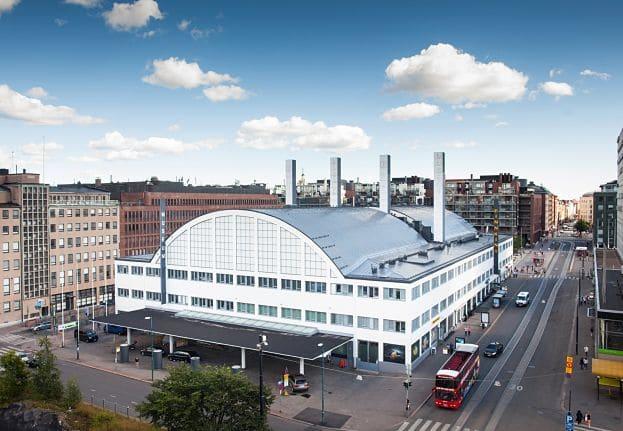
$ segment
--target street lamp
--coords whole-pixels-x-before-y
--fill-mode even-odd
[[[146,315],[145,320],[149,320],[150,324],[151,346],[151,379],[153,383],[154,377],[155,360],[154,353],[154,343],[153,322],[153,316],[147,316]]]
[[[321,349],[321,371],[322,369],[321,376],[321,425],[324,425],[325,421],[325,413],[324,392],[325,392],[324,387],[324,371],[325,367],[324,362],[325,362],[324,357],[324,353]],[[322,349],[323,347],[323,343],[318,343],[317,346]]]
[[[259,337],[259,341],[257,345],[259,352],[259,388],[260,396],[259,394],[260,410],[260,417],[262,421],[264,417],[265,403],[263,391],[263,379],[262,362],[262,358],[263,348],[268,345],[267,339],[266,335],[260,334]]]

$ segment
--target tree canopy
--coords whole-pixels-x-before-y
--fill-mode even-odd
[[[142,417],[150,419],[153,424],[171,431],[235,431],[239,430],[262,431],[269,429],[266,420],[266,413],[261,417],[259,413],[259,387],[252,383],[243,373],[233,373],[229,367],[219,366],[209,366],[194,370],[185,364],[172,369],[168,377],[153,384],[154,389],[136,409]],[[266,412],[274,399],[265,386]]]
[[[35,356],[38,365],[31,375],[31,384],[34,396],[44,400],[58,400],[62,399],[63,393],[63,386],[60,377],[60,372],[56,366],[55,361],[55,357],[51,350],[51,343],[47,337],[41,337],[38,342],[40,347]]]
[[[575,230],[579,232],[580,234],[589,230],[590,228],[590,226],[588,222],[584,220],[580,219],[575,223]]]
[[[0,357],[0,366],[4,369],[0,374],[0,402],[14,401],[22,397],[27,387],[29,374],[25,364],[15,353],[11,351],[5,354]]]

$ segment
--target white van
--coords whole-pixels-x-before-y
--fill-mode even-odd
[[[530,300],[530,296],[529,292],[525,291],[521,291],[523,292],[519,292],[516,298],[515,303],[517,307],[521,307],[526,306],[528,305]]]

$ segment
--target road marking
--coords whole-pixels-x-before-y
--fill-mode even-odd
[[[409,431],[415,431],[415,430],[417,427],[422,421],[422,419],[420,418],[418,418],[409,429]]]
[[[432,420],[427,420],[423,425],[421,429],[419,430],[422,431],[426,431],[431,424],[432,422]]]
[[[112,395],[111,393],[110,397],[112,398],[116,398],[116,395]]]
[[[406,427],[410,424],[407,422],[403,422],[403,424],[399,427],[397,431],[404,431]],[[133,401],[132,403],[134,403]]]
[[[449,424],[445,424],[440,431],[448,431],[448,429],[449,429],[451,425]]]
[[[430,430],[431,431],[435,431],[443,424],[440,422],[436,422]]]

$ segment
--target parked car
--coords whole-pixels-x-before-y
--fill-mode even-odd
[[[525,291],[523,291],[518,293],[516,298],[515,303],[517,307],[523,307],[528,305],[530,301],[530,296],[529,292]]]
[[[150,345],[140,350],[140,354],[143,356],[147,356],[151,357],[152,356],[152,346]],[[166,356],[167,352],[162,347],[155,345],[153,348],[155,350],[162,350],[163,357],[164,356]]]
[[[299,374],[289,378],[289,382],[288,383],[290,387],[293,392],[301,392],[308,391],[310,386],[305,375]]]
[[[503,351],[504,347],[502,343],[498,342],[492,342],[487,345],[483,352],[484,356],[489,357],[496,357],[500,355]]]
[[[184,351],[178,350],[168,355],[168,359],[171,361],[177,361],[189,363],[191,362],[191,357],[193,357],[198,356],[196,352],[190,351]]]
[[[79,340],[82,341],[89,343],[93,342],[97,342],[99,338],[96,332],[92,330],[80,330],[78,335],[78,331],[76,328],[74,331],[74,338],[78,337],[79,335]]]
[[[50,321],[46,322],[43,322],[36,325],[32,327],[32,331],[34,332],[38,332],[46,330],[50,330],[52,326]]]
[[[502,295],[502,297],[504,297],[506,296],[508,292],[508,288],[505,286],[501,286],[497,291],[498,294]]]
[[[19,351],[15,354],[30,368],[35,368],[38,366],[38,362],[35,357],[30,354],[26,352],[20,351]]]
[[[124,335],[126,335],[127,331],[127,328],[115,325],[108,324],[104,326],[104,332],[111,334]]]

